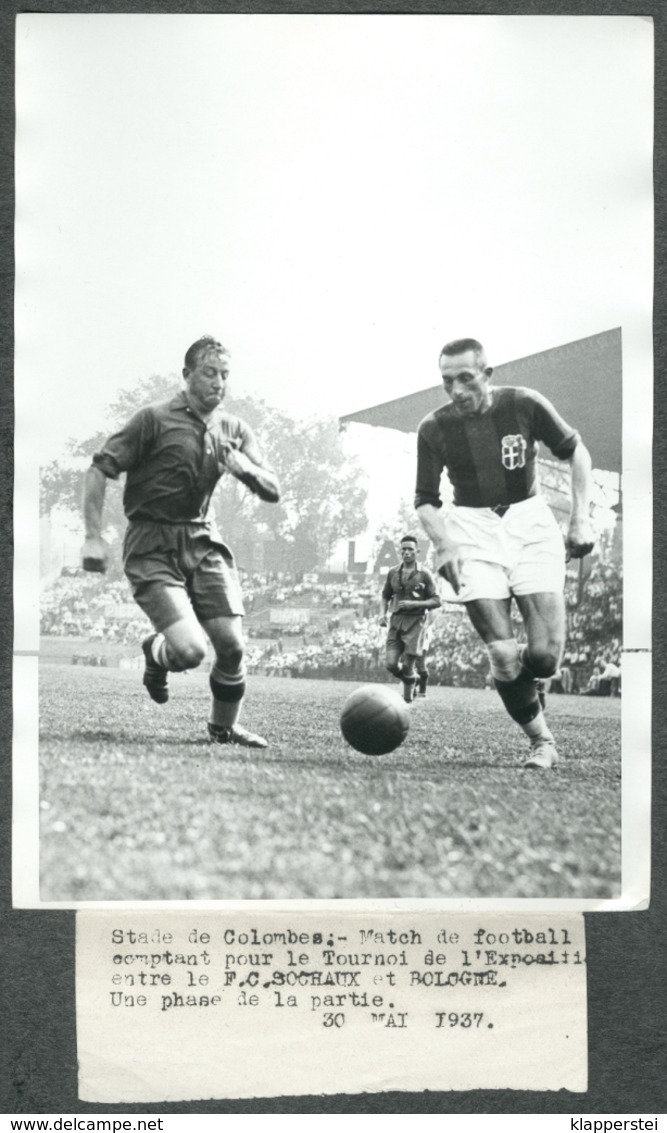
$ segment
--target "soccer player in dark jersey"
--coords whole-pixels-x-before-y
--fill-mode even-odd
[[[415,664],[422,629],[428,611],[439,607],[441,603],[436,591],[435,581],[431,573],[417,562],[417,541],[414,536],[406,535],[401,540],[401,563],[389,570],[382,592],[380,625],[387,626],[387,614],[390,610],[389,628],[386,645],[386,668],[403,682],[404,700],[409,704],[414,697],[416,679]]]
[[[575,429],[565,422],[547,399],[532,389],[491,386],[492,368],[488,366],[482,345],[472,338],[449,342],[441,352],[440,365],[445,391],[452,400],[424,419],[418,428],[418,459],[415,504],[422,524],[434,545],[438,572],[450,583],[487,648],[494,682],[508,712],[527,734],[532,747],[523,765],[528,768],[551,768],[559,755],[541,708],[537,682],[553,675],[558,667],[565,639],[564,581],[566,552],[572,558],[583,557],[594,548],[590,520],[591,458]],[[536,461],[538,442],[544,442],[556,458],[571,464],[572,508],[566,545],[545,499],[539,494]],[[526,627],[527,645],[521,650],[514,637],[509,613],[513,597]],[[445,468],[454,488],[453,508],[443,513],[439,478]]]
[[[139,412],[96,453],[86,476],[84,490],[85,543],[82,552],[84,569],[105,571],[109,552],[101,533],[106,482],[125,472],[124,507],[128,522],[124,545],[124,568],[137,602],[153,623],[155,631],[141,643],[145,659],[143,682],[152,700],[163,705],[169,698],[168,673],[197,667],[206,655],[206,635],[213,645],[215,660],[210,673],[212,701],[208,730],[210,742],[265,748],[268,741],[238,725],[245,688],[244,644],[242,631],[243,603],[234,557],[216,529],[210,508],[213,492],[221,476],[229,472],[263,500],[276,503],[280,495],[277,479],[265,462],[252,430],[244,421],[222,409],[229,372],[230,353],[216,339],[205,335],[190,347],[185,356],[183,374],[185,388],[168,401],[147,406]]]

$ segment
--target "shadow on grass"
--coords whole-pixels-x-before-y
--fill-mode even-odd
[[[116,746],[121,744],[145,749],[146,743],[151,743],[161,746],[176,746],[181,747],[198,746],[209,746],[208,741],[205,737],[189,739],[162,737],[124,733],[120,731],[88,730],[74,730],[59,734],[51,732],[47,735],[42,733],[39,738],[45,743],[56,741],[80,741],[86,743],[111,742]]]

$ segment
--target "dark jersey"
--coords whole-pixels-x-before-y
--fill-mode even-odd
[[[423,609],[397,612],[396,607],[400,601],[421,601],[432,599],[437,596],[436,585],[432,574],[425,568],[417,564],[411,569],[402,564],[391,569],[388,573],[382,591],[382,597],[391,604],[389,608],[393,619],[398,619],[406,623],[424,620],[428,611]]]
[[[124,495],[124,510],[130,520],[146,520],[159,523],[182,523],[207,524],[209,507],[214,489],[223,473],[223,445],[231,441],[240,451],[253,436],[252,431],[240,418],[219,410],[208,423],[201,420],[189,405],[183,392],[168,401],[147,406],[132,417],[125,427],[108,439],[101,451],[94,455],[92,463],[113,480],[122,472],[127,473]]]
[[[579,440],[579,434],[562,419],[548,400],[534,390],[518,387],[497,387],[492,390],[492,404],[484,413],[469,417],[460,416],[452,402],[444,405],[425,418],[418,427],[418,453],[415,507],[426,503],[441,507],[440,480],[445,467],[454,489],[454,505],[470,507],[492,507],[516,503],[538,494],[536,459],[539,442],[543,442],[558,459],[566,459],[572,454]]]

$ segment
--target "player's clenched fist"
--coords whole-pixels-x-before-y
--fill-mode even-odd
[[[568,539],[566,544],[567,550],[567,559],[577,559],[582,558],[591,553],[594,547],[594,541],[582,543],[575,543]]]
[[[230,473],[253,492],[266,502],[276,502],[279,497],[279,489],[277,480],[274,473],[266,467],[261,465],[252,453],[241,450],[235,441],[230,439],[220,443],[218,447],[218,469],[221,476],[226,470]]]
[[[436,554],[436,563],[438,574],[449,583],[457,595],[460,589],[460,578],[461,560],[457,550],[449,550]]]
[[[91,537],[85,540],[81,553],[83,570],[92,572],[103,573],[107,570],[109,556],[109,547],[105,540],[101,537]]]
[[[248,460],[244,453],[240,452],[234,443],[230,442],[225,444],[220,445],[220,453],[222,458],[220,462],[220,469],[225,469],[239,479],[251,472],[253,468],[252,462]]]
[[[592,552],[595,541],[589,521],[583,521],[573,520],[570,527],[566,540],[566,557],[568,560],[582,558]]]

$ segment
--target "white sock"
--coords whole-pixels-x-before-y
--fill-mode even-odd
[[[541,710],[536,717],[528,723],[521,726],[525,733],[533,742],[537,740],[544,740],[553,741],[554,738],[546,723],[545,718]]]
[[[163,634],[157,634],[154,639],[151,645],[151,651],[153,658],[157,664],[166,669],[169,669],[167,649],[167,643]]]

